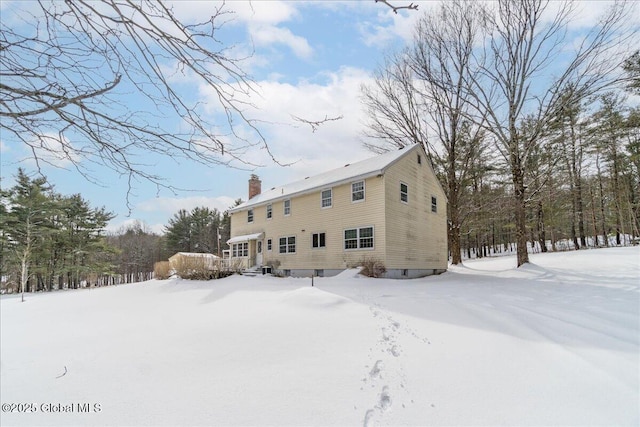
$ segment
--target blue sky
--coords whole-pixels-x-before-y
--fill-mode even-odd
[[[363,147],[364,113],[359,100],[361,85],[370,82],[373,70],[382,62],[385,52],[401,47],[410,40],[414,23],[421,14],[438,4],[433,1],[412,1],[420,6],[418,11],[401,10],[396,14],[386,5],[370,0],[356,0],[344,2],[324,1],[227,1],[225,8],[235,12],[234,19],[224,27],[223,42],[233,43],[237,52],[254,52],[242,66],[253,78],[259,94],[250,100],[256,107],[251,116],[264,121],[260,127],[275,157],[282,163],[293,163],[285,168],[274,164],[262,149],[247,154],[250,160],[264,166],[251,170],[236,169],[215,165],[203,165],[164,158],[144,158],[173,187],[190,189],[176,194],[144,182],[136,182],[129,199],[132,212],[127,207],[127,181],[107,170],[94,167],[94,174],[101,184],[87,182],[68,164],[60,164],[60,168],[46,167],[43,171],[59,193],[66,194],[79,193],[95,207],[104,206],[117,215],[108,228],[115,230],[133,221],[142,221],[152,230],[160,232],[177,210],[206,206],[223,211],[237,198],[247,199],[248,180],[251,172],[259,175],[266,189],[363,159],[374,155]],[[9,187],[19,165],[31,172],[35,166],[22,146],[0,139],[2,187]],[[173,5],[178,17],[188,21],[211,14],[216,1],[178,1]],[[311,120],[342,116],[341,120],[328,122],[313,133],[311,128],[292,119],[292,115]],[[590,1],[580,16],[586,22],[591,21],[595,13],[604,9],[604,3]],[[20,3],[3,2],[1,11],[5,20]],[[198,94],[206,100],[209,95],[205,89]],[[392,0],[397,5],[410,3],[403,0]]]

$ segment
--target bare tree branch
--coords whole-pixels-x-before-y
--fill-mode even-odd
[[[296,121],[298,121],[302,123],[307,124],[311,127],[313,133],[323,124],[327,123],[327,122],[340,120],[344,117],[341,115],[329,118],[326,114],[324,119],[318,121],[314,121],[301,118],[294,115],[290,116]]]
[[[388,6],[392,9],[394,13],[398,13],[397,11],[402,9],[417,10],[419,5],[411,3],[409,5],[399,6],[395,6],[391,4],[388,0],[375,0],[376,3],[380,2],[387,5]]]
[[[250,113],[254,107],[247,99],[257,91],[253,82],[241,67],[243,57],[234,57],[233,46],[225,46],[216,37],[231,17],[223,4],[211,4],[210,14],[200,22],[181,22],[170,7],[160,1],[106,0],[99,2],[84,0],[68,1],[40,0],[36,3],[11,3],[13,19],[0,20],[0,126],[5,142],[20,144],[28,148],[38,164],[51,162],[51,158],[66,160],[88,179],[95,180],[91,165],[105,166],[128,178],[130,186],[139,181],[149,181],[160,187],[174,189],[156,170],[148,155],[156,154],[176,160],[253,168],[257,166],[246,161],[246,152],[262,148],[275,160],[264,137]]]

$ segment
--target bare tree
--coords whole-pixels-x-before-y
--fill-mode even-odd
[[[154,170],[148,159],[149,153],[192,160],[207,164],[228,164],[234,160],[243,162],[242,153],[253,147],[268,148],[264,138],[247,113],[252,106],[243,100],[254,91],[253,83],[241,67],[241,58],[234,57],[232,46],[226,46],[216,37],[231,16],[223,3],[210,3],[210,13],[197,23],[182,22],[173,9],[161,1],[106,0],[95,2],[86,0],[58,1],[42,0],[38,2],[16,2],[5,7],[0,25],[0,126],[4,141],[23,144],[29,148],[40,166],[53,158],[69,160],[87,179],[95,180],[89,164],[104,165],[129,178],[129,189],[139,179],[150,181],[161,187],[172,188]],[[215,102],[204,106],[195,88],[210,91]],[[215,119],[211,119],[211,110],[216,111]]]
[[[383,69],[376,72],[374,88],[363,88],[363,96],[369,119],[367,135],[382,143],[368,143],[371,150],[378,151],[393,146],[401,147],[413,143],[423,144],[443,181],[448,201],[449,247],[454,265],[461,262],[461,227],[471,209],[470,197],[465,197],[465,187],[469,185],[471,172],[480,158],[486,145],[481,127],[469,118],[471,107],[466,101],[464,86],[469,78],[472,55],[479,31],[478,10],[474,3],[456,1],[443,3],[437,11],[420,19],[416,27],[412,47],[404,52],[388,58]]]
[[[525,181],[527,158],[539,143],[540,137],[564,102],[574,103],[610,86],[619,79],[618,73],[625,58],[624,44],[632,40],[632,33],[625,29],[625,19],[633,15],[629,9],[634,6],[629,3],[615,3],[592,29],[581,40],[572,53],[567,36],[567,28],[575,12],[575,4],[571,2],[552,2],[540,0],[501,0],[496,3],[490,3],[485,15],[488,41],[476,58],[479,65],[479,73],[469,75],[469,98],[475,102],[477,110],[487,115],[484,127],[493,134],[496,148],[510,169],[512,183],[517,247],[517,266],[530,262],[527,251],[526,210],[528,185]],[[526,117],[532,118],[535,126],[527,126],[527,131],[523,134],[521,124]],[[564,96],[572,86],[571,97]]]

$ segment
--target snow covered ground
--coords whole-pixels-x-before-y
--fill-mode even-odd
[[[640,315],[640,247],[531,255],[532,264],[516,270],[514,257],[474,260],[437,277],[400,281],[362,278],[352,270],[333,278],[304,279],[236,276],[217,281],[193,282],[175,279],[95,289],[28,295],[25,303],[15,296],[1,297],[0,395],[3,425],[425,425],[640,425],[639,359]]]

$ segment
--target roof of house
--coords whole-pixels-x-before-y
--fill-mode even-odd
[[[229,210],[230,213],[244,210],[248,208],[281,199],[285,199],[313,191],[353,181],[383,174],[386,169],[408,153],[421,148],[420,144],[416,144],[410,147],[385,153],[377,156],[332,170],[288,184],[270,189]]]
[[[194,257],[212,259],[218,259],[219,257],[213,254],[207,253],[203,253],[183,252],[179,252],[170,257],[170,259],[175,257],[179,255],[179,256],[190,257]]]

